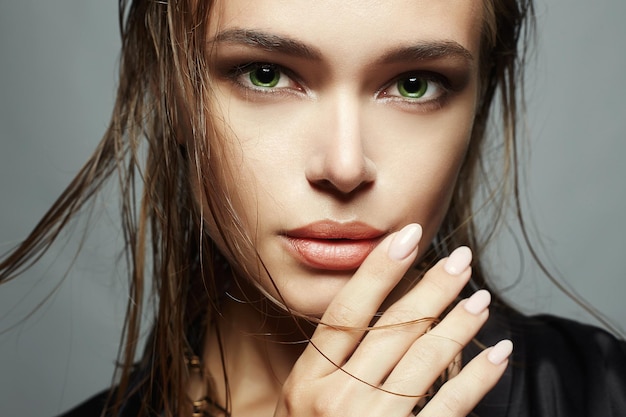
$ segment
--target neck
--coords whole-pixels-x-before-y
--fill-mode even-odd
[[[207,367],[214,380],[216,397],[220,403],[230,396],[232,414],[241,417],[249,415],[254,416],[272,416],[283,384],[297,359],[305,348],[308,335],[303,334],[303,328],[312,332],[313,326],[304,322],[297,322],[294,318],[272,305],[263,298],[264,302],[241,302],[230,299],[223,303],[220,316],[208,332],[203,355]]]

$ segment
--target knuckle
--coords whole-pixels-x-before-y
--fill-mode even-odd
[[[440,403],[443,409],[443,415],[455,416],[459,415],[459,412],[466,409],[467,397],[465,393],[459,389],[461,387],[453,386],[447,386],[443,393],[440,390],[440,395],[443,394],[443,399],[442,397]]]
[[[446,285],[446,281],[441,279],[438,274],[434,273],[434,271],[429,271],[425,276],[423,280],[421,281],[425,290],[431,292],[434,296],[439,297],[443,297],[448,298],[450,292],[449,289],[449,285]]]
[[[292,379],[288,378],[283,385],[282,390],[282,402],[289,415],[293,415],[296,414],[298,406],[301,406],[303,402],[302,399],[302,391],[299,387],[299,384],[294,383]]]
[[[413,347],[414,352],[412,355],[422,369],[428,369],[434,367],[439,367],[443,364],[448,363],[447,359],[448,355],[448,348],[447,350],[437,338],[422,337]]]
[[[396,370],[390,378],[385,382],[385,386],[393,390],[397,389],[401,390],[402,386],[406,385],[407,381],[417,381],[422,379],[427,375],[440,375],[451,362],[451,355],[447,349],[442,347],[441,343],[434,342],[424,343],[419,342],[412,347],[403,360],[407,365],[401,370]]]
[[[353,326],[358,318],[358,314],[356,310],[352,306],[347,303],[342,302],[338,302],[328,309],[326,313],[326,317],[324,321],[326,325],[333,326]]]
[[[490,375],[481,368],[477,369],[474,367],[467,367],[466,370],[468,373],[469,378],[471,378],[472,382],[476,384],[476,386],[485,386],[489,385],[492,381]]]
[[[326,390],[321,394],[316,396],[312,402],[311,407],[311,411],[313,412],[313,416],[325,417],[332,416],[343,416],[347,414],[347,405],[352,403],[352,400],[346,400],[345,396],[340,393],[341,389],[335,391],[331,390]]]
[[[317,397],[314,401],[312,405],[313,416],[329,416],[333,415],[335,407],[332,403],[332,399],[327,397]]]
[[[286,411],[286,416],[292,416],[309,415],[313,417],[319,417],[332,415],[333,408],[332,399],[327,390],[322,390],[321,392],[309,383],[301,380],[296,381],[289,378],[283,385],[281,398],[282,406]]]
[[[386,330],[407,331],[405,324],[410,323],[418,317],[426,317],[418,311],[417,312],[410,308],[409,307],[403,308],[405,306],[393,306],[386,311],[376,325],[381,326],[391,326]],[[396,329],[392,326],[401,326]]]

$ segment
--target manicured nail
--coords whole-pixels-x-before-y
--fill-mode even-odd
[[[422,227],[418,224],[409,224],[397,233],[393,238],[388,250],[388,256],[392,259],[399,260],[403,260],[413,252],[417,246],[422,234]]]
[[[511,354],[513,349],[513,344],[510,340],[506,340],[506,339],[499,342],[494,346],[492,347],[487,356],[487,358],[491,363],[495,365],[499,365],[503,363]]]
[[[444,268],[447,273],[451,275],[459,275],[468,268],[472,260],[472,251],[467,247],[463,246],[456,249],[452,252],[448,258],[445,263]]]
[[[471,314],[477,315],[483,312],[489,305],[491,301],[491,297],[490,293],[486,290],[480,290],[475,292],[472,296],[467,299],[464,305],[465,310]]]

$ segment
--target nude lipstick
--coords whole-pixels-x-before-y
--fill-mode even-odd
[[[362,222],[339,223],[332,221],[319,221],[300,228],[287,231],[283,233],[289,251],[301,262],[305,265],[315,269],[335,271],[348,271],[357,269],[369,254],[383,238],[385,233]]]

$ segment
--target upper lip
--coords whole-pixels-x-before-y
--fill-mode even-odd
[[[359,240],[374,239],[378,238],[384,234],[384,232],[365,223],[357,221],[345,222],[340,222],[329,220],[323,220],[308,224],[308,225],[294,229],[288,230],[283,234],[291,238],[312,239],[323,239],[325,240],[336,239]]]

